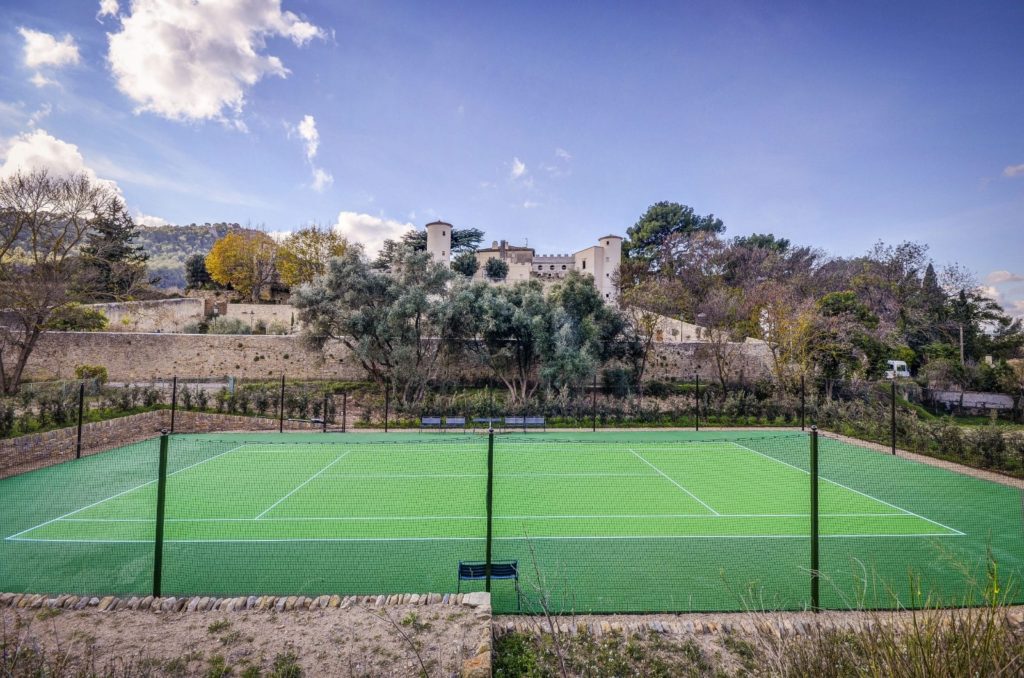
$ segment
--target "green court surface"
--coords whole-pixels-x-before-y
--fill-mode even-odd
[[[493,559],[519,561],[523,611],[538,611],[541,598],[559,612],[802,609],[810,605],[810,437],[796,432],[728,432],[618,432],[496,435],[493,452]],[[455,590],[457,562],[484,560],[487,530],[488,439],[479,434],[258,434],[172,435],[169,446],[162,579],[163,595],[202,595],[442,592]],[[836,608],[977,602],[996,561],[1001,590],[1021,600],[1018,582],[1024,567],[1021,490],[871,451],[823,436],[819,446],[819,514],[822,605]],[[152,588],[159,441],[154,440],[0,481],[0,589],[8,591],[145,594]],[[495,608],[514,611],[518,601],[511,582],[495,581]],[[481,582],[463,583],[463,590],[480,590]]]

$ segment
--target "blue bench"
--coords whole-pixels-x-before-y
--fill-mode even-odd
[[[502,420],[497,417],[477,417],[472,419],[474,427],[478,424],[484,424],[487,428],[491,428],[496,424],[500,424]]]
[[[506,429],[517,428],[525,429],[530,428],[543,428],[546,432],[546,421],[544,417],[534,416],[527,416],[523,417],[517,416],[509,416],[504,418],[504,424]]]
[[[517,612],[520,608],[520,599],[521,593],[518,574],[518,560],[510,561],[492,561],[490,576],[491,580],[513,580],[517,599]],[[458,572],[457,593],[461,593],[461,582],[466,581],[475,581],[486,580],[487,576],[486,569],[486,563],[481,561],[458,561]]]
[[[466,427],[466,417],[445,417],[445,423],[444,428],[449,429],[454,429],[458,428],[463,429]]]
[[[442,425],[442,421],[440,416],[434,417],[422,417],[420,420],[420,429],[429,428],[436,428],[440,429]]]

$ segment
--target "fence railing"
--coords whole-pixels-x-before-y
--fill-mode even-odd
[[[434,435],[235,434],[193,435],[171,434],[0,481],[0,591],[146,596],[378,594],[483,589],[493,592],[495,609],[505,612],[638,612],[773,609],[805,610],[986,604],[994,599],[1024,603],[1024,520],[1021,488],[867,449],[812,428],[808,431],[696,431]]]

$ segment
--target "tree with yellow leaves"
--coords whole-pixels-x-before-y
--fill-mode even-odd
[[[293,288],[311,281],[318,276],[325,274],[330,259],[342,256],[348,247],[348,243],[343,236],[330,229],[322,229],[316,226],[311,226],[294,232],[281,243],[278,258],[278,269],[282,283]]]
[[[214,244],[205,260],[206,267],[212,279],[220,285],[229,286],[240,293],[251,298],[252,302],[258,302],[264,288],[274,280],[279,247],[272,238],[263,232],[247,230],[239,230],[230,232]]]

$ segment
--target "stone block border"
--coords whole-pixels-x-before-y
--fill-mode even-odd
[[[483,628],[474,655],[463,663],[462,674],[463,678],[487,678],[491,676],[492,662],[491,652],[493,635],[490,594],[485,592],[465,593],[438,593],[373,595],[269,596],[247,596],[223,598],[201,596],[177,597],[132,596],[128,597],[31,594],[27,593],[0,593],[0,608],[12,608],[28,610],[56,609],[108,613],[131,611],[150,612],[156,615],[167,614],[201,614],[205,612],[251,612],[300,614],[329,609],[343,609],[359,607],[371,609],[403,605],[442,605],[467,607],[475,610]]]

